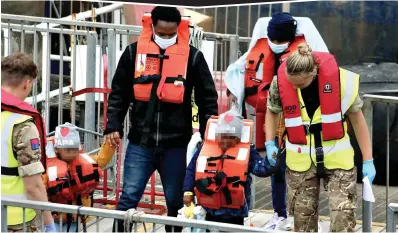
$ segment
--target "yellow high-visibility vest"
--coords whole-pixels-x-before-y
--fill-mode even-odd
[[[20,200],[27,200],[26,191],[22,178],[18,174],[18,162],[14,153],[12,144],[12,140],[13,129],[15,125],[27,121],[32,120],[32,117],[25,115],[2,110],[1,115],[1,132],[2,136],[1,141],[1,164],[2,168],[1,181],[1,196],[11,199]],[[17,225],[23,223],[23,208],[17,207],[7,206],[7,225]],[[32,209],[25,208],[25,222],[29,222],[35,218],[36,212]]]
[[[347,132],[347,123],[344,121],[344,126],[345,136],[340,140],[322,141],[322,143],[324,154],[324,166],[328,169],[341,169],[348,170],[354,168],[354,151],[350,142],[350,138]],[[311,166],[311,159],[316,167],[316,162],[314,137],[313,133],[306,136],[307,141],[307,145],[303,145],[293,144],[286,140],[286,163],[289,169],[300,172],[309,170]],[[357,98],[359,87],[359,75],[344,69],[340,68],[341,102],[342,114],[344,115]],[[303,124],[317,124],[322,122],[322,114],[321,114],[320,105],[315,112],[312,121],[311,120],[308,115],[305,107],[301,109],[301,116]],[[300,89],[296,89],[301,106],[305,106]],[[290,122],[285,122],[287,128]]]

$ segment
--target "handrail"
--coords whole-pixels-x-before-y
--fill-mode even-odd
[[[389,107],[389,104],[398,104],[398,97],[391,96],[368,94],[363,95],[364,103],[364,114],[367,126],[368,126],[370,138],[373,145],[373,139],[372,141],[373,135],[373,103],[386,103]],[[386,174],[387,172],[386,179],[386,211],[389,212],[388,200],[389,198],[389,171],[390,167],[389,160],[390,155],[389,146],[390,131],[389,130],[390,113],[390,108],[388,107],[386,109],[386,126],[388,127],[386,130],[386,145],[387,149],[386,158]],[[372,203],[368,201],[362,200],[362,208],[363,232],[372,232]]]
[[[16,200],[5,198],[1,198],[1,206],[12,206],[42,210],[47,211],[52,211],[66,213],[77,214],[78,212],[82,215],[94,216],[124,220],[126,211],[113,210],[87,207],[81,207],[73,205],[69,205],[46,202],[26,200]],[[132,215],[131,217],[133,222],[148,222],[156,224],[169,225],[184,227],[190,227],[204,229],[218,229],[219,231],[238,232],[269,232],[263,228],[243,226],[239,225],[206,221],[188,219],[184,219],[172,217],[147,214],[140,215]],[[2,215],[7,215],[6,213],[2,213]]]
[[[386,231],[387,232],[396,232],[397,230],[397,226],[398,208],[398,203],[390,203],[388,206],[387,214]]]
[[[124,30],[132,32],[136,32],[138,33],[142,31],[142,26],[130,25],[113,24],[109,23],[103,23],[84,21],[69,20],[61,19],[49,18],[30,16],[25,16],[9,14],[1,14],[1,20],[13,20],[26,21],[40,23],[47,23],[60,24],[72,26],[93,27],[99,28],[103,28],[117,30]],[[204,32],[204,37],[208,38],[219,39],[229,39],[237,36],[233,34],[212,33],[210,32]],[[40,28],[41,29],[47,29],[42,27],[36,27],[38,32]],[[246,37],[244,39],[248,41],[249,37]],[[15,28],[16,30],[22,28],[19,25],[19,28]],[[3,22],[1,24],[8,24],[9,23]],[[7,27],[6,25],[2,27]],[[52,29],[50,26],[50,30]],[[30,26],[33,27],[35,26]]]
[[[4,20],[11,20],[26,21],[40,23],[49,23],[66,25],[73,26],[91,27],[102,28],[116,29],[125,30],[131,30],[140,32],[143,26],[121,25],[119,24],[103,23],[84,21],[69,20],[61,19],[50,18],[31,16],[20,15],[8,14],[1,14],[1,19]],[[37,28],[41,28],[45,29],[45,27],[39,27]]]
[[[368,100],[372,102],[378,102],[389,103],[393,103],[398,104],[398,97],[392,96],[377,95],[369,94],[365,94],[363,97]]]

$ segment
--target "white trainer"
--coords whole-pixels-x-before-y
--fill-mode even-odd
[[[321,226],[322,220],[318,220],[318,233],[321,233],[323,229],[322,228]]]
[[[264,227],[267,230],[275,230],[279,229],[280,230],[289,231],[291,228],[291,224],[288,220],[287,218],[278,216],[278,213],[274,213],[274,214],[268,222]]]

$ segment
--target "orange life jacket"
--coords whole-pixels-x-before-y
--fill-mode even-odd
[[[143,17],[142,24],[143,28],[138,40],[136,58],[134,81],[133,89],[135,99],[147,102],[151,99],[152,87],[156,88],[156,94],[160,101],[178,104],[182,103],[184,98],[186,75],[189,53],[189,17],[182,17],[181,23],[179,24],[176,44],[168,47],[163,55],[161,55],[159,46],[152,40],[153,34],[151,14],[146,12]]]
[[[85,207],[93,207],[93,202],[90,195],[86,195],[88,196],[80,196],[71,201],[70,204],[79,206],[81,205]],[[68,217],[71,217],[70,221],[73,222],[77,222],[77,214],[72,214],[62,213],[62,222],[64,223],[68,223]],[[61,218],[61,213],[59,212],[52,212],[52,216],[53,216],[55,222],[59,223]],[[81,223],[85,223],[86,220],[88,216],[80,215]],[[64,230],[67,227],[63,227]],[[80,200],[77,199],[80,198]]]
[[[95,190],[99,183],[99,180],[102,176],[102,171],[99,167],[97,163],[88,155],[84,153],[82,153],[75,159],[70,163],[70,174],[72,178],[73,182],[71,189],[72,191],[81,195],[88,195]]]
[[[50,201],[55,203],[66,204],[75,199],[75,194],[70,190],[71,185],[71,181],[69,173],[68,164],[62,160],[58,159],[54,151],[54,137],[50,137],[52,138],[47,138],[46,155],[47,160],[46,162],[47,170],[46,168],[47,180],[47,190],[48,196]]]
[[[234,147],[229,149],[223,154],[215,139],[214,130],[218,117],[212,116],[207,123],[206,136],[205,141],[197,160],[195,178],[195,186],[194,190],[199,205],[213,209],[219,209],[222,207],[236,209],[240,209],[244,207],[245,201],[245,187],[248,174],[248,168],[250,156],[250,145],[253,128],[253,120],[244,120],[244,126],[242,132],[241,142]]]
[[[245,92],[246,102],[250,105],[255,108],[257,112],[266,112],[266,100],[268,96],[268,90],[273,78],[275,75],[275,56],[273,52],[270,48],[268,44],[268,38],[260,38],[256,43],[248,55],[246,59],[245,76]],[[304,36],[296,36],[294,41],[289,46],[285,53],[281,56],[280,60],[283,61],[290,55],[297,50],[298,45],[305,42]]]
[[[86,196],[95,190],[99,183],[99,180],[102,176],[102,171],[94,160],[86,154],[82,153],[69,164],[57,158],[54,149],[54,137],[46,139],[48,142],[46,148],[47,167],[46,171],[47,179],[47,189],[49,198],[51,202],[63,204],[69,204],[79,196]]]
[[[340,139],[344,137],[343,117],[341,111],[341,106],[340,75],[339,68],[335,59],[332,54],[321,52],[313,52],[316,58],[318,64],[321,64],[318,69],[318,81],[321,113],[322,115],[322,122],[320,126],[322,130],[322,141],[335,140]],[[306,136],[308,129],[306,129],[302,121],[301,114],[301,109],[296,89],[293,86],[287,79],[285,70],[286,62],[283,62],[278,71],[278,86],[283,109],[283,115],[285,118],[285,125],[289,141],[294,144],[307,144]],[[331,118],[329,116],[341,118],[338,121],[328,122],[327,118]]]

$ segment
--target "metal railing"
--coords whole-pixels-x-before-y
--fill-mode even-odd
[[[392,203],[388,205],[387,214],[387,220],[386,224],[387,228],[386,227],[386,232],[396,232],[398,228],[397,226],[398,210],[398,204],[396,203]]]
[[[101,94],[90,92],[85,93],[84,102],[78,100],[73,93],[81,91],[77,84],[82,78],[77,66],[86,68],[85,77],[85,88],[99,88],[96,79],[100,76],[100,83],[103,83],[103,89],[108,89],[111,85],[112,79],[117,66],[119,49],[117,39],[125,39],[129,36],[138,36],[142,30],[142,26],[123,25],[71,20],[6,14],[2,14],[2,31],[4,35],[4,42],[3,47],[5,56],[16,51],[26,52],[25,42],[27,35],[33,35],[34,46],[32,52],[34,61],[41,69],[41,79],[42,87],[40,92],[36,81],[33,88],[32,104],[35,108],[42,100],[42,114],[46,120],[47,134],[51,130],[49,126],[50,118],[50,101],[51,97],[55,98],[57,90],[50,92],[50,82],[55,81],[51,71],[51,61],[59,61],[59,70],[58,79],[59,85],[58,98],[58,124],[62,124],[64,120],[63,113],[63,95],[67,93],[68,86],[64,86],[64,63],[71,64],[70,75],[72,93],[70,109],[71,115],[71,123],[75,124],[78,120],[76,112],[84,106],[84,112],[80,111],[84,118],[80,117],[79,127],[84,128],[83,134],[85,151],[92,151],[100,146],[100,137],[102,133],[100,127],[100,118],[106,119],[105,111],[101,116]],[[250,41],[250,38],[240,38],[235,35],[204,32],[202,41],[212,41],[213,51],[213,64],[209,65],[219,93],[219,112],[226,111],[226,88],[223,80],[226,68],[232,62],[236,61],[238,57],[239,46]],[[103,200],[110,204],[115,204],[118,200],[119,189],[117,186],[123,182],[120,172],[127,144],[127,137],[123,137],[120,156],[116,164],[114,160],[110,162],[117,168],[116,179],[109,179],[114,187],[108,187],[108,172],[104,171],[104,185],[100,187],[103,193]],[[52,35],[59,36],[59,56],[51,51]],[[64,54],[64,47],[68,48],[70,44],[65,44],[64,36],[71,37],[70,48],[70,54]],[[126,136],[130,127],[128,113],[124,123],[125,127],[124,131]],[[80,65],[77,58],[83,50],[87,55],[85,60],[80,59]],[[107,194],[108,190],[117,195],[114,200],[110,200]],[[107,56],[107,64],[102,58],[97,62],[98,53]],[[85,48],[78,49],[78,41],[84,41]],[[145,191],[145,195],[151,195],[154,204],[154,196],[152,191]],[[106,94],[104,94],[103,103],[103,110],[107,105]],[[154,176],[151,180],[151,184],[155,185],[156,181]],[[79,26],[88,30],[78,30]],[[14,46],[19,43],[19,49]],[[91,31],[94,27],[98,31]],[[101,78],[101,71],[105,72]],[[104,34],[108,34],[105,40]],[[41,47],[38,45],[41,39]],[[113,173],[110,177],[116,177]],[[40,51],[42,54],[40,62]],[[97,120],[97,127],[94,126]]]
[[[77,214],[87,216],[92,216],[96,217],[96,232],[100,232],[99,225],[99,218],[110,218],[118,220],[125,220],[125,211],[112,210],[88,207],[81,207],[72,205],[68,205],[36,201],[16,200],[1,198],[1,232],[7,232],[7,206],[20,207],[24,209],[28,208],[42,211],[41,212],[41,227],[44,229],[43,211],[52,211],[60,213],[60,219],[62,219],[62,213]],[[175,218],[175,217],[162,216],[146,214],[136,215],[132,215],[130,220],[133,222],[135,227],[134,232],[137,232],[138,223],[150,223],[164,225],[169,225],[183,227],[188,227],[231,232],[269,232],[262,228],[243,226],[239,225],[197,220]],[[123,229],[117,229],[116,225],[116,232],[123,231]],[[26,229],[26,222],[24,222],[24,229]],[[154,225],[151,229],[157,229]],[[174,231],[174,227],[172,227],[173,233]]]
[[[389,206],[389,195],[390,163],[390,104],[398,104],[398,97],[367,94],[365,94],[363,98],[364,100],[364,113],[367,125],[368,125],[371,141],[373,142],[372,137],[373,139],[373,104],[377,102],[386,104],[386,123],[387,127],[386,132],[386,167],[386,203],[385,201],[387,215],[390,209]],[[363,232],[372,232],[372,203],[364,200],[362,201],[363,223]]]
[[[2,14],[1,16],[5,42],[3,46],[5,54],[11,54],[13,46],[12,32],[21,32],[20,51],[25,52],[25,34],[33,34],[34,41],[33,56],[35,64],[39,64],[39,35],[42,36],[42,93],[45,97],[43,114],[46,119],[48,129],[49,116],[50,80],[50,60],[60,61],[59,85],[58,122],[62,123],[62,97],[65,92],[63,84],[63,62],[70,62],[72,67],[71,72],[71,84],[74,92],[77,77],[76,70],[76,43],[71,44],[71,56],[63,56],[64,40],[60,40],[60,55],[51,54],[51,34],[56,34],[61,36],[70,36],[72,41],[76,41],[79,35],[85,37],[87,42],[87,60],[86,87],[94,87],[96,75],[98,71],[96,67],[97,46],[102,48],[104,43],[102,35],[92,31],[77,30],[77,26],[98,28],[107,30],[108,65],[107,74],[108,78],[104,84],[104,88],[110,87],[117,63],[117,44],[116,39],[130,35],[139,36],[142,26],[121,25],[60,19],[44,18],[39,17]],[[223,83],[223,76],[228,65],[237,60],[240,45],[250,42],[250,37],[239,37],[235,35],[204,32],[204,41],[214,41],[214,49],[213,66],[209,68],[213,73],[219,95],[219,111],[226,110],[222,107],[227,98],[223,97],[225,90]],[[100,112],[96,117],[94,112],[96,99],[93,93],[86,93],[85,122],[85,146],[89,150],[94,150],[94,143],[88,142],[101,134],[98,125],[96,130],[94,118],[99,122]],[[364,95],[365,104],[364,109],[367,122],[372,137],[373,102],[381,102],[390,104],[398,102],[398,97]],[[372,219],[372,203],[363,202],[363,220],[364,230],[370,231]],[[387,163],[386,210],[389,197],[389,159],[390,155],[389,146],[389,140],[387,140]],[[76,122],[76,100],[72,98],[71,110],[72,114],[72,123]],[[37,107],[38,88],[36,82],[33,89],[33,105]],[[123,157],[127,143],[127,137],[124,137],[121,153]],[[252,194],[252,203],[255,204],[255,182],[254,178]],[[58,28],[51,28],[52,24],[71,27],[74,29]],[[125,122],[125,136],[129,127],[128,113]],[[389,108],[387,108],[387,125],[389,125]],[[99,71],[103,69],[104,65],[101,59]],[[104,187],[104,195],[106,199],[107,187]],[[122,183],[122,179],[112,184]],[[27,25],[40,23],[40,27],[36,25]],[[118,168],[120,172],[120,162],[119,158]],[[389,138],[389,130],[387,130],[387,138]],[[114,188],[117,194],[119,189]],[[19,20],[21,24],[14,23]]]

